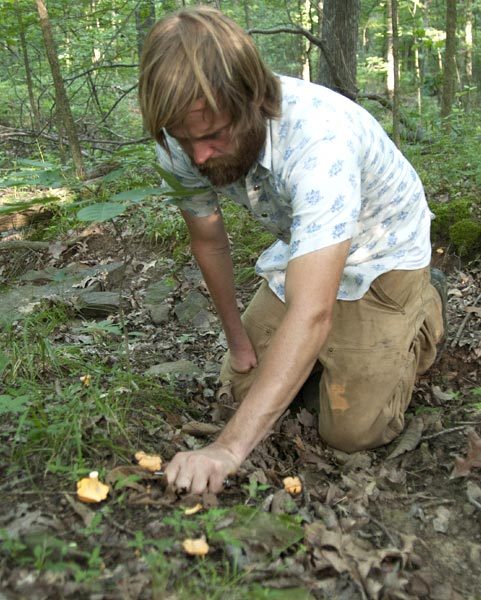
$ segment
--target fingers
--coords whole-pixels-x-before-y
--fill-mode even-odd
[[[214,493],[220,492],[223,488],[223,483],[226,476],[236,470],[235,464],[231,456],[224,450],[217,448],[213,452],[212,448],[209,450],[205,449],[197,451],[179,453],[175,456],[166,469],[165,474],[169,485],[173,486],[176,490],[200,494],[207,489]]]

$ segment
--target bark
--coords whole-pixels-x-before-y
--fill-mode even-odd
[[[393,94],[392,98],[393,102],[393,109],[392,113],[393,119],[393,140],[397,147],[400,147],[400,88],[399,65],[399,45],[398,22],[398,4],[397,0],[390,0],[391,8],[392,36],[393,64]]]
[[[85,170],[76,128],[62,77],[47,9],[44,0],[35,0],[40,20],[40,24],[47,56],[52,74],[55,90],[58,119],[60,122],[59,130],[61,131],[63,125],[69,144],[76,173],[79,178],[83,178]]]
[[[155,22],[155,4],[154,0],[144,0],[139,2],[135,10],[138,56],[140,58],[145,37]]]
[[[40,129],[40,115],[34,93],[30,64],[27,47],[24,25],[22,15],[22,11],[18,0],[15,1],[15,8],[19,29],[20,42],[24,64],[26,77],[27,87],[32,119],[32,126],[34,130],[39,131]]]
[[[319,78],[320,83],[351,98],[357,96],[357,48],[360,11],[360,0],[323,0],[322,38],[326,46],[327,52],[320,55]],[[331,62],[326,61],[326,53],[330,56]]]
[[[394,59],[393,36],[392,6],[392,0],[386,0],[386,59],[387,67],[386,88],[388,96],[392,101],[394,94],[394,82],[395,76]]]
[[[450,129],[449,117],[451,113],[454,100],[456,83],[456,63],[455,59],[456,47],[456,26],[457,22],[456,5],[456,0],[446,0],[446,42],[444,62],[444,72],[441,107],[441,116],[444,120],[444,125],[445,129]]]

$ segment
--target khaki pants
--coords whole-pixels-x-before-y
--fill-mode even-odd
[[[429,268],[411,271],[391,271],[377,278],[363,298],[356,301],[336,301],[332,329],[320,353],[315,369],[322,371],[316,397],[319,407],[319,432],[322,439],[331,446],[349,452],[376,447],[388,443],[400,433],[404,426],[404,414],[409,404],[416,376],[425,372],[435,361],[436,347],[443,335],[441,301],[438,293],[430,283]],[[242,317],[246,329],[261,363],[271,338],[285,314],[285,305],[270,290],[264,281]],[[240,402],[248,391],[256,375],[256,368],[245,375],[233,372],[227,352],[220,375],[222,383],[231,382],[234,398]]]

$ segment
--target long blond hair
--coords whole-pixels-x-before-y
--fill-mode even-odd
[[[140,65],[139,98],[145,127],[158,142],[165,146],[163,129],[177,126],[184,120],[195,101],[204,97],[207,104],[214,112],[225,111],[231,116],[233,134],[263,127],[266,118],[278,118],[280,111],[280,87],[278,79],[264,64],[250,36],[234,22],[217,10],[205,5],[180,10],[158,21],[150,31],[144,44]]]

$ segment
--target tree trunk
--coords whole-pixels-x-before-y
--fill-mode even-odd
[[[19,29],[20,43],[24,62],[26,77],[27,87],[31,112],[32,127],[36,131],[40,131],[40,115],[34,94],[30,65],[27,48],[24,25],[22,15],[22,11],[18,0],[15,3],[15,8]]]
[[[155,22],[155,4],[154,0],[143,0],[137,4],[135,11],[138,55],[140,58],[145,37]]]
[[[398,4],[397,0],[390,0],[391,8],[392,36],[393,64],[393,94],[392,98],[393,102],[393,109],[392,113],[393,121],[393,140],[397,147],[400,147],[400,88],[399,65],[399,45],[398,22]]]
[[[319,74],[320,83],[351,98],[357,96],[357,47],[360,10],[360,0],[323,0],[322,37],[334,69],[328,63],[322,53],[320,57]],[[336,84],[336,80],[341,82],[341,86]]]
[[[394,59],[393,36],[392,6],[392,0],[386,0],[386,61],[387,65],[386,82],[386,89],[388,97],[392,100],[394,95],[394,82],[395,76]]]
[[[464,68],[465,84],[468,89],[463,96],[465,109],[469,111],[471,107],[471,98],[473,82],[473,9],[472,0],[466,0],[465,10],[466,12],[465,35],[465,55]]]
[[[46,6],[43,0],[35,0],[40,20],[40,24],[43,36],[45,48],[51,71],[54,84],[57,108],[57,112],[65,130],[69,143],[71,153],[77,176],[80,178],[84,178],[84,165],[76,129],[75,124],[61,74],[58,58],[56,51],[51,27]],[[61,126],[59,130],[61,133]]]
[[[456,0],[446,0],[446,41],[444,67],[444,72],[441,107],[441,116],[444,120],[444,126],[448,131],[450,128],[449,117],[451,113],[454,100],[456,83],[456,64],[455,60],[456,46],[456,26],[457,22],[456,7]]]

